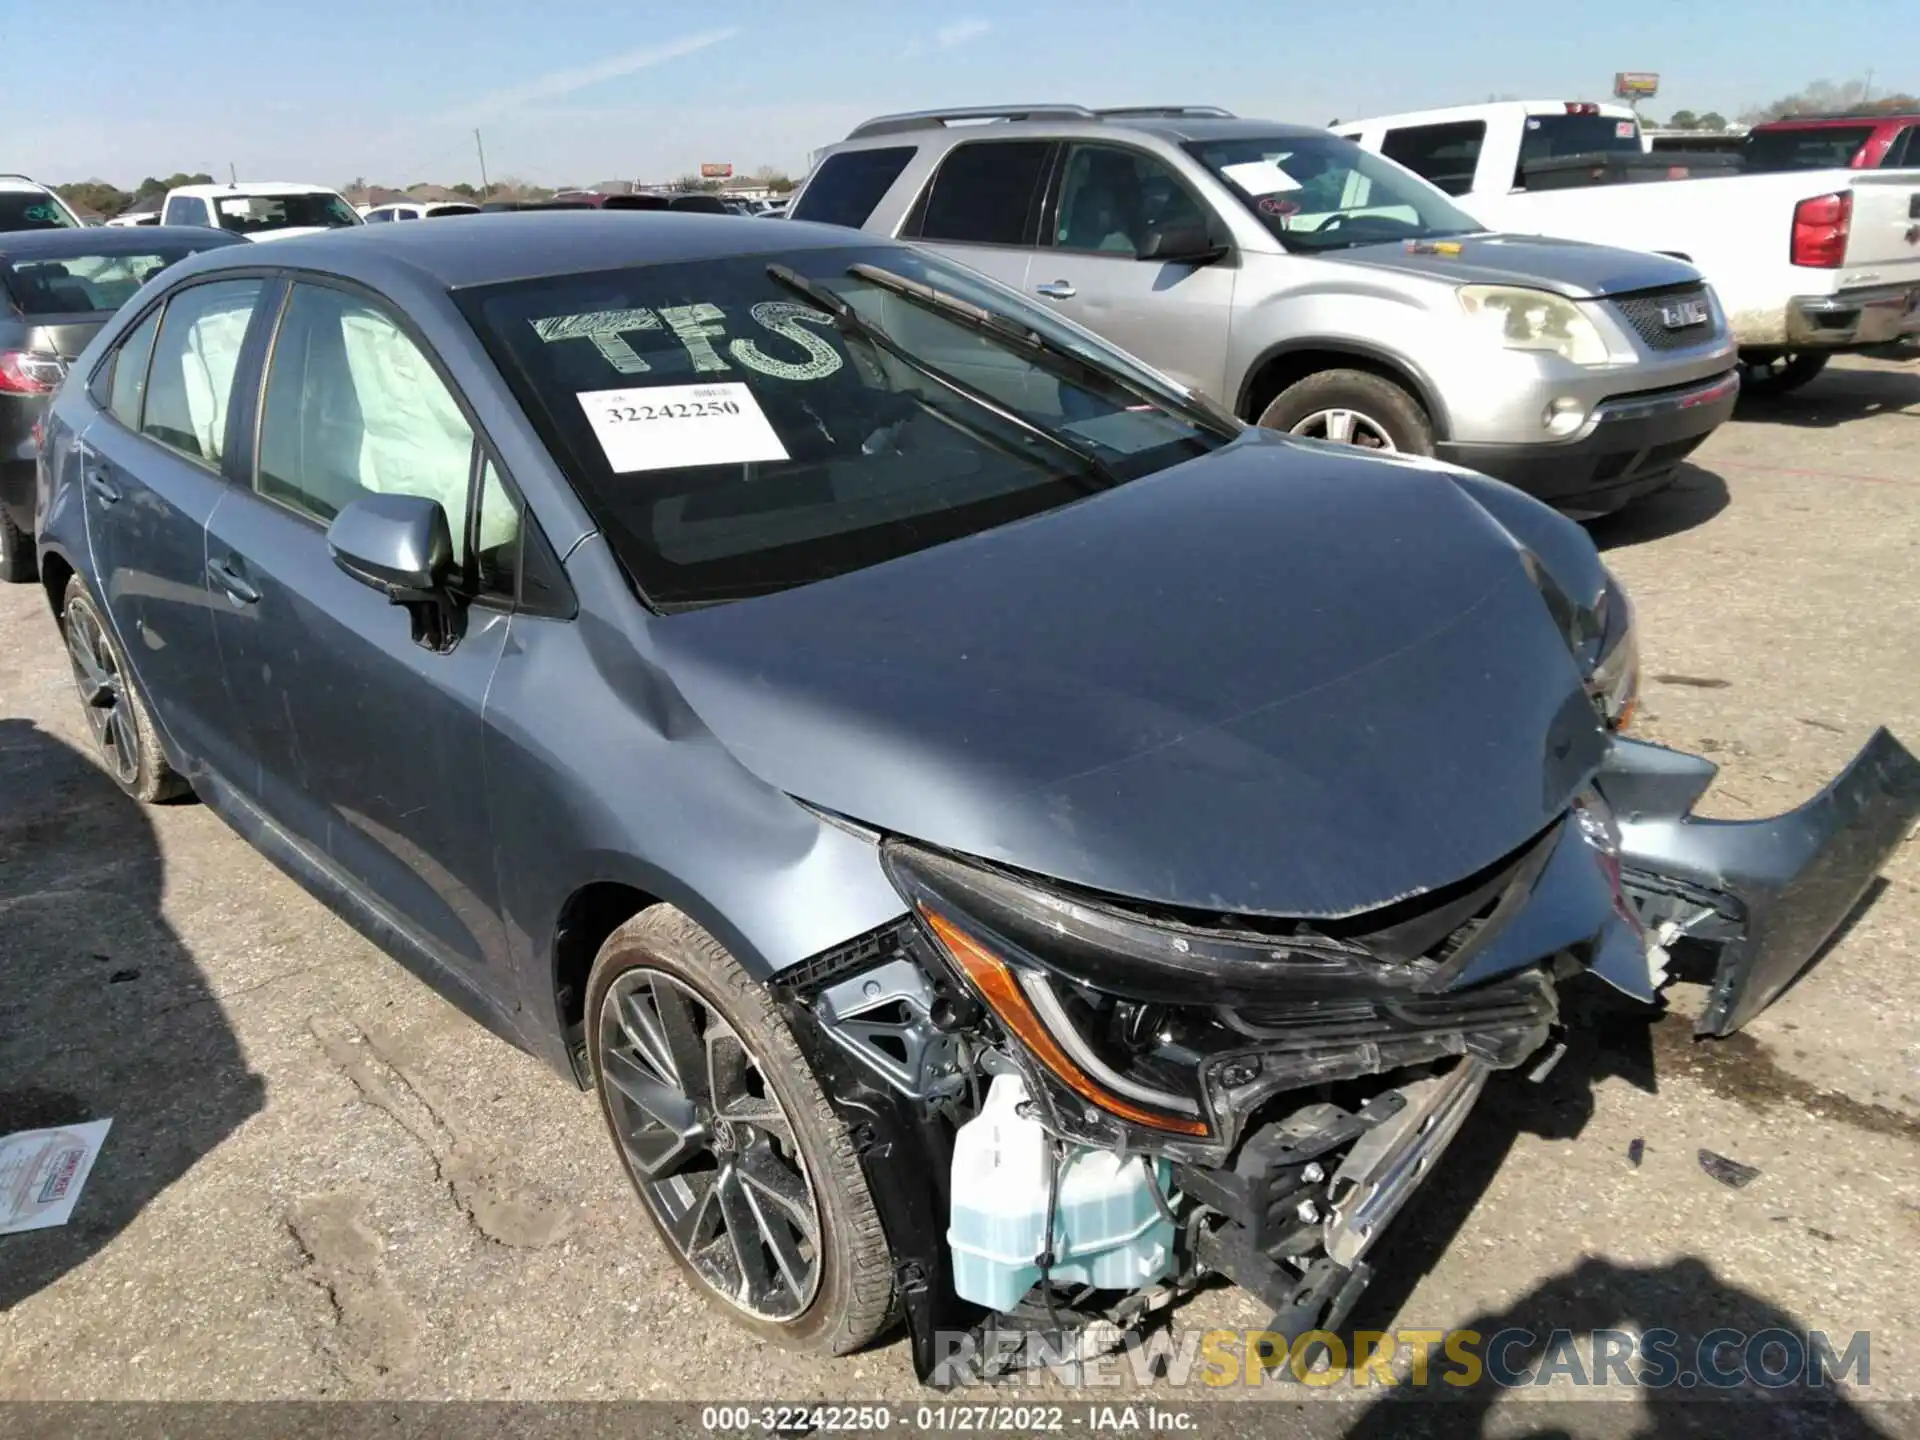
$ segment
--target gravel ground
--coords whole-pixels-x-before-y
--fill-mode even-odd
[[[472,1023],[313,902],[200,806],[135,807],[92,766],[61,650],[37,588],[0,595],[0,1133],[97,1115],[115,1124],[72,1225],[0,1241],[0,1397],[51,1399],[878,1399],[922,1403],[903,1342],[835,1362],[792,1356],[753,1342],[702,1303],[666,1260],[629,1193],[590,1100]],[[1828,959],[1740,1037],[1697,1046],[1687,1026],[1701,991],[1678,985],[1663,1019],[1594,997],[1583,1039],[1543,1085],[1502,1076],[1396,1234],[1356,1321],[1367,1328],[1666,1327],[1693,1337],[1716,1325],[1871,1333],[1871,1384],[1855,1389],[1839,1433],[1913,1433],[1883,1401],[1920,1395],[1920,853],[1910,839]],[[1920,363],[1850,360],[1788,400],[1742,409],[1669,491],[1593,529],[1638,603],[1648,679],[1639,733],[1720,761],[1711,807],[1728,817],[1776,813],[1811,795],[1882,723],[1920,743]],[[1257,1430],[1318,1413],[1362,1433],[1402,1433],[1371,1388],[1267,1385],[1230,1391],[1261,1405]],[[1179,1308],[1173,1334],[1259,1325],[1262,1312],[1241,1292],[1212,1288]],[[1582,1434],[1679,1424],[1636,1401],[1554,1422]],[[1164,1379],[1140,1385],[1124,1366],[1100,1402],[1220,1398]],[[1527,1428],[1516,1397],[1477,1392],[1466,1413],[1493,1434]],[[1738,1190],[1702,1172],[1702,1148],[1760,1171]],[[1046,1379],[1020,1394],[1081,1399]]]

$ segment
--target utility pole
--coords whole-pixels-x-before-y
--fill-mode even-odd
[[[481,198],[485,198],[489,192],[486,170],[486,165],[480,129],[476,128],[473,132],[478,156],[481,182]]]
[[[229,161],[230,181],[230,188],[237,188],[237,171],[233,162]]]

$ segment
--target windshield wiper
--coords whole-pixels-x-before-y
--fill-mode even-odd
[[[839,294],[780,263],[768,265],[767,274],[776,282],[798,294],[832,317],[841,332],[859,337],[919,375],[1074,459],[1080,467],[1110,486],[1122,483],[1119,475],[1098,453],[1077,441],[1026,418],[971,385],[919,359],[882,329],[863,317]]]
[[[1090,377],[1103,384],[1120,389],[1157,410],[1231,438],[1241,433],[1240,423],[1203,396],[1189,391],[1182,401],[1137,382],[1120,372],[1108,369],[1030,327],[908,277],[866,262],[849,266],[849,273],[923,308],[994,337],[1028,353],[1071,368],[1081,382]]]

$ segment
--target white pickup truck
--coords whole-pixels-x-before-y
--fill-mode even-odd
[[[1335,124],[1335,132],[1412,170],[1463,202],[1463,208],[1494,231],[1562,237],[1669,254],[1691,261],[1712,283],[1736,333],[1748,389],[1782,391],[1806,383],[1840,350],[1864,348],[1920,333],[1920,170],[1830,170],[1744,175],[1730,157],[1647,154],[1632,110],[1594,102],[1514,101],[1455,107]]]

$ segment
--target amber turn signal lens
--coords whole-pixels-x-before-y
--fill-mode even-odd
[[[1077,1095],[1105,1111],[1133,1123],[1165,1131],[1204,1137],[1210,1133],[1204,1122],[1147,1109],[1101,1088],[1065,1053],[1033,1009],[1008,965],[948,920],[923,906],[920,913],[944,948],[952,956],[999,1019],[1021,1040],[1041,1063]]]

